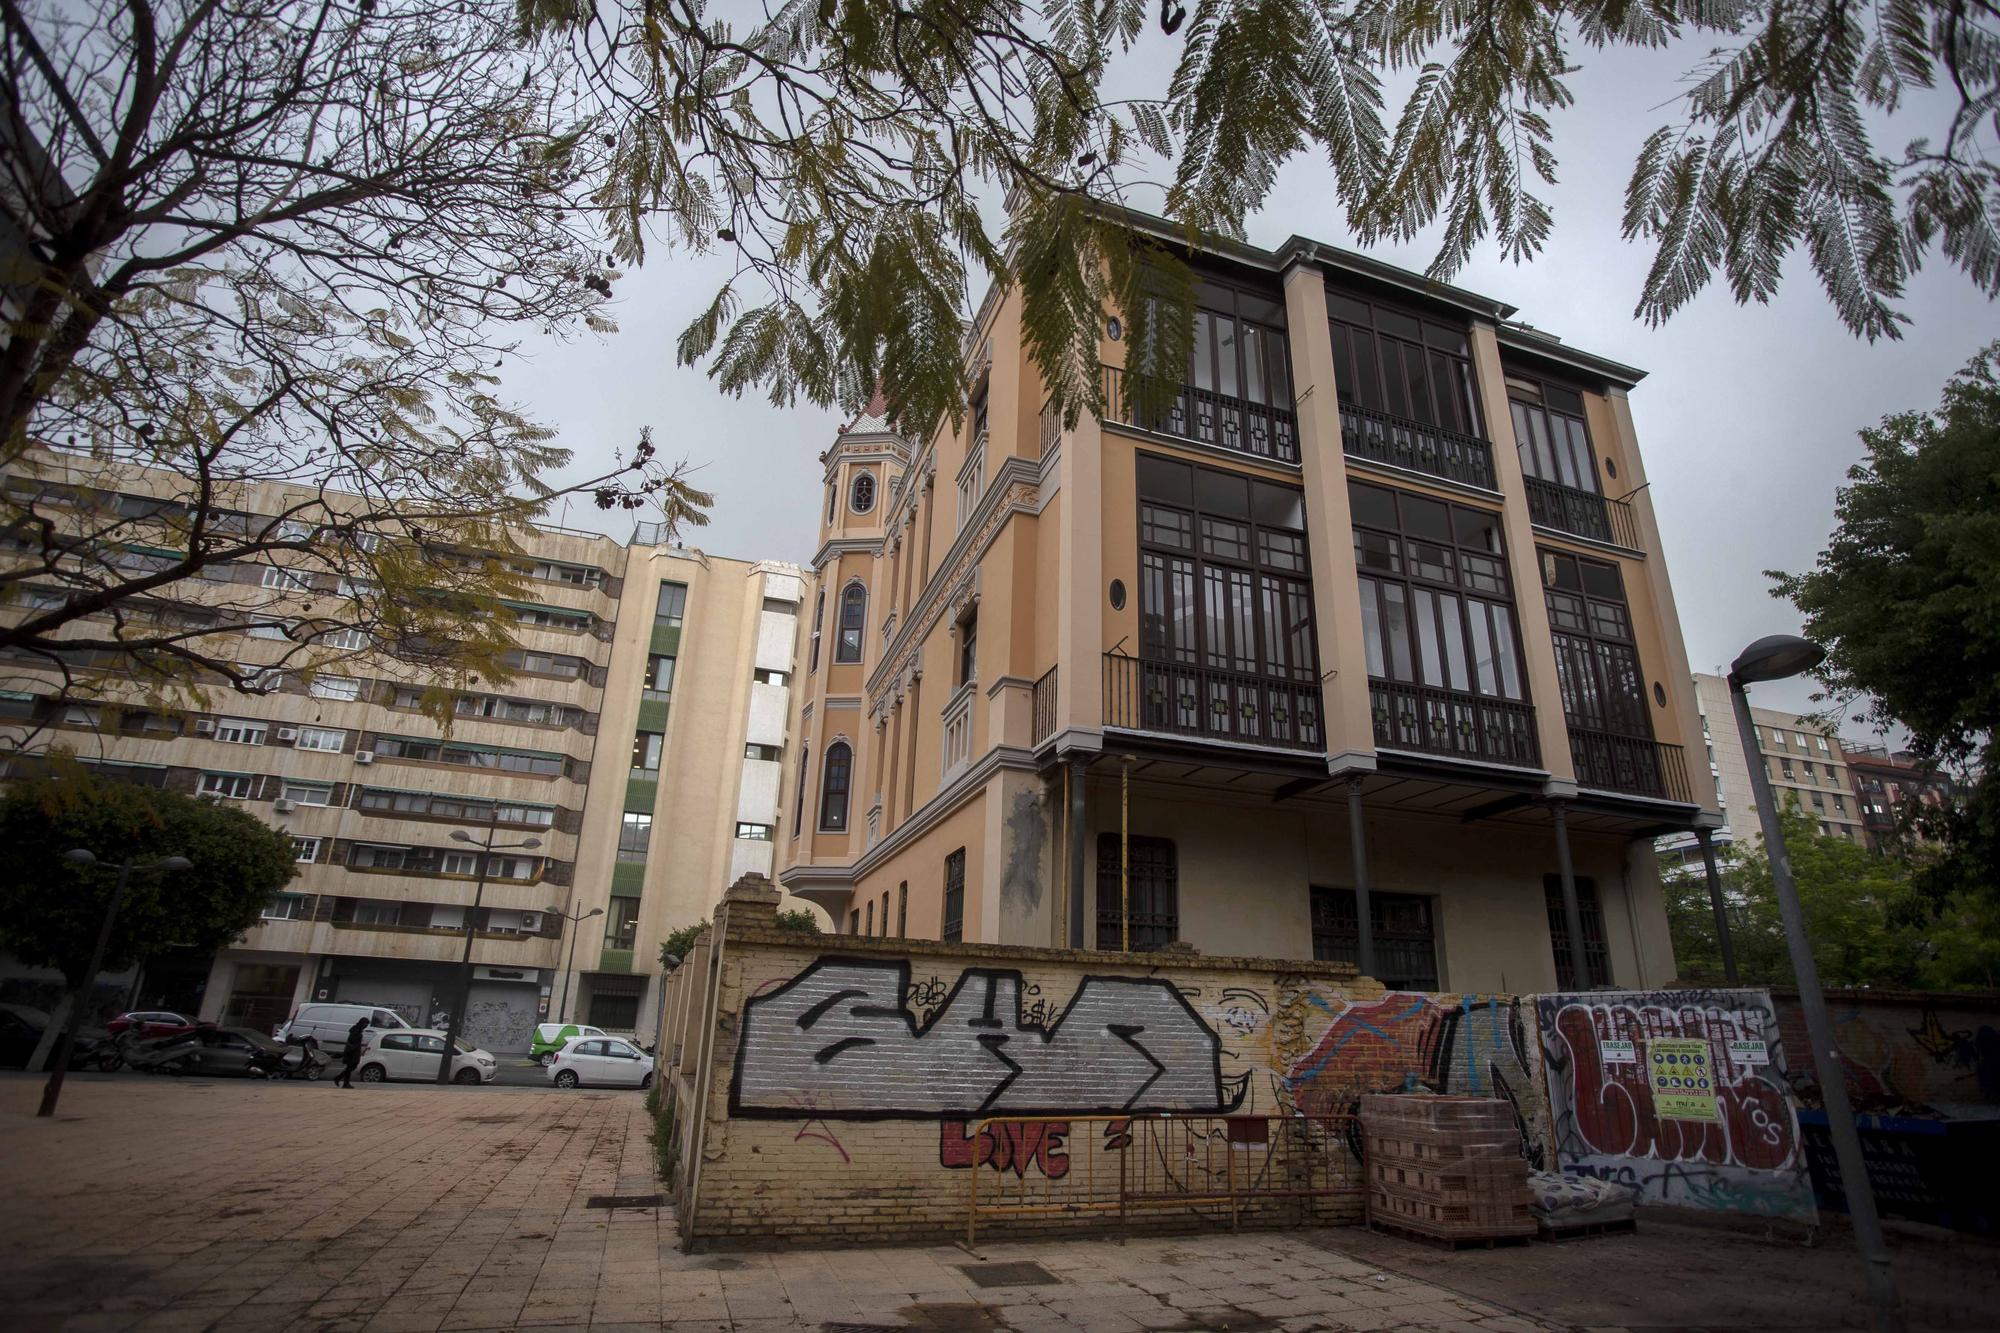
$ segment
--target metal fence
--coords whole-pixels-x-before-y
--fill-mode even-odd
[[[1361,1222],[1366,1190],[1354,1115],[1302,1116],[1144,1115],[1140,1116],[992,1117],[970,1124],[966,1242],[974,1245],[981,1226],[1005,1221],[1026,1224],[1095,1220],[1105,1228],[1185,1222],[1208,1226],[1298,1226]]]

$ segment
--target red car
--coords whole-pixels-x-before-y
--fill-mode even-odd
[[[106,1030],[115,1038],[132,1028],[138,1028],[138,1039],[147,1040],[189,1032],[198,1026],[196,1020],[172,1011],[135,1011],[118,1016],[106,1024]]]

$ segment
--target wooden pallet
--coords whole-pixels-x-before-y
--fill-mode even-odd
[[[1473,1248],[1482,1249],[1529,1244],[1536,1237],[1531,1233],[1521,1233],[1494,1235],[1477,1235],[1461,1234],[1443,1235],[1404,1225],[1388,1219],[1371,1217],[1368,1222],[1369,1229],[1378,1233],[1416,1242],[1451,1251]]]
[[[1636,1218],[1626,1218],[1621,1220],[1591,1223],[1572,1224],[1558,1227],[1539,1222],[1537,1236],[1540,1240],[1554,1242],[1600,1236],[1636,1233]]]

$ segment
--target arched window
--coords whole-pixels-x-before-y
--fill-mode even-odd
[[[876,497],[876,482],[872,473],[863,472],[856,475],[851,488],[851,508],[857,514],[866,514],[872,510]]]
[[[866,589],[862,583],[851,583],[843,590],[840,603],[838,636],[834,659],[835,663],[857,663],[862,661],[863,633],[866,610]]]
[[[815,671],[819,663],[821,636],[824,616],[825,590],[821,588],[816,597],[810,639],[809,673]]]
[[[828,831],[845,831],[848,826],[849,794],[851,783],[851,747],[845,742],[837,742],[828,748],[822,760],[822,787],[820,803],[820,829]]]

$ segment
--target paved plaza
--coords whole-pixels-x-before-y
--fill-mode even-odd
[[[264,1084],[111,1077],[74,1080],[54,1123],[32,1119],[39,1081],[6,1075],[0,1094],[0,1328],[32,1330],[212,1329],[461,1330],[549,1327],[771,1331],[976,1330],[1435,1330],[1516,1333],[1593,1328],[1826,1328],[1860,1323],[1859,1289],[1823,1249],[1824,1273],[1812,1273],[1795,1241],[1668,1227],[1666,1245],[1647,1236],[1447,1255],[1349,1229],[1121,1240],[1094,1238],[959,1246],[681,1254],[669,1210],[591,1208],[593,1196],[656,1193],[643,1099],[636,1093]],[[1994,1248],[1931,1257],[1966,1274],[1922,1327],[1991,1328]]]

